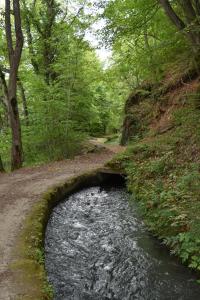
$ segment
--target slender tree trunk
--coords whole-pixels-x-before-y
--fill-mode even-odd
[[[17,77],[18,71],[23,45],[23,37],[21,25],[21,21],[19,0],[13,0],[14,28],[15,26],[15,48],[13,48],[12,26],[11,23],[11,7],[10,0],[5,0],[5,24],[7,44],[8,51],[9,55],[10,71],[8,85],[8,109],[10,121],[12,136],[11,164],[12,170],[22,167],[22,150],[21,131],[19,114],[18,110],[17,95],[16,96],[17,90]]]
[[[21,80],[18,75],[17,80],[17,85],[21,95],[22,103],[23,107],[23,111],[26,121],[26,125],[29,125],[29,114],[28,109],[26,96],[25,91],[23,84]],[[10,70],[4,67],[1,67],[0,65],[0,81],[3,88],[4,97],[2,100],[3,103],[7,111],[8,111],[8,91],[7,84],[6,82],[4,73],[10,74]]]
[[[1,154],[0,156],[0,172],[5,172],[5,170],[3,166],[3,161],[2,163]]]
[[[39,66],[36,58],[36,54],[34,50],[33,43],[33,37],[31,31],[31,18],[30,13],[28,9],[26,4],[26,0],[21,0],[22,2],[24,13],[24,22],[27,39],[28,46],[31,62],[31,63],[36,74],[39,74]],[[35,3],[33,3],[33,8],[34,10]]]
[[[181,0],[181,5],[182,5],[185,16],[189,23],[190,22],[191,22],[195,20],[197,16],[194,8],[190,0]]]
[[[200,1],[198,0],[194,0],[194,6],[198,15],[200,15]]]
[[[176,27],[180,30],[181,30],[185,29],[185,25],[184,23],[179,17],[173,9],[169,1],[167,0],[159,0],[160,3],[164,10],[166,14]]]
[[[53,80],[54,81],[57,75],[53,69],[51,64],[54,62],[56,49],[52,44],[51,40],[53,27],[55,23],[55,19],[58,12],[57,4],[55,0],[43,0],[44,8],[44,16],[42,25],[26,5],[26,0],[22,0],[23,5],[25,12],[25,26],[26,32],[29,51],[31,58],[31,62],[33,66],[35,73],[38,74],[43,73],[45,81],[49,86]],[[43,43],[42,49],[43,63],[42,67],[39,65],[36,58],[36,52],[33,45],[33,36],[31,32],[31,21],[38,33]],[[32,8],[34,11],[36,2],[34,0]]]
[[[1,115],[0,118],[0,127],[2,127],[2,123],[5,127],[9,127],[9,118],[7,106],[5,104],[4,100],[4,96],[0,97],[0,103],[4,104],[3,105],[4,109],[5,112],[3,118]]]
[[[12,170],[19,168],[22,166],[22,160],[23,162],[22,155],[22,150],[21,131],[19,115],[17,99],[16,94],[16,90],[17,80],[16,82],[15,77],[14,75],[12,79],[11,77],[9,81],[8,92],[9,113],[10,118],[10,122],[12,134],[12,140],[11,161],[11,166]]]
[[[190,38],[195,48],[199,50],[200,44],[200,38],[199,25],[200,27],[199,18],[200,16],[198,10],[195,11],[195,10],[191,1],[189,0],[181,0],[181,5],[183,9],[184,14],[187,21],[187,26],[191,27],[187,34]]]
[[[8,111],[8,90],[6,81],[4,71],[3,73],[3,69],[0,65],[0,80],[2,87],[4,97],[3,97],[2,101],[7,111]]]
[[[52,43],[51,38],[57,12],[57,7],[55,0],[45,0],[44,2],[46,5],[46,13],[47,21],[44,25],[44,28],[42,32],[42,35],[44,43],[43,53],[45,72],[45,78],[46,82],[48,85],[55,80],[57,75],[53,69],[52,66],[53,61],[54,63],[55,57],[55,47]]]
[[[179,5],[183,12],[186,20],[184,21],[180,18],[173,8],[169,0],[159,0],[159,2],[166,14],[172,22],[178,29],[179,30],[183,32],[185,36],[189,39],[192,45],[193,49],[196,54],[199,54],[200,48],[200,35],[199,30],[197,30],[199,27],[200,10],[200,6],[199,1],[194,0],[193,4],[192,1],[188,0],[180,0]]]
[[[29,114],[28,109],[26,96],[24,87],[21,80],[18,77],[18,86],[21,96],[23,108],[24,117],[25,117],[27,127],[29,124]]]
[[[2,159],[1,158],[1,154],[0,157],[0,173],[5,171],[3,165]],[[0,113],[0,131],[3,126],[3,122],[4,124],[3,119],[1,115]]]
[[[6,121],[7,127],[9,123],[9,119],[8,104],[8,93],[7,84],[5,79],[5,75],[4,74],[1,65],[0,67],[0,80],[3,93],[3,97],[1,98],[1,102],[2,102],[6,112]]]

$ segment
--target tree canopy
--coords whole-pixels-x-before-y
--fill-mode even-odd
[[[0,105],[0,130],[1,138],[0,143],[1,169],[10,167],[10,160],[12,169],[21,167],[22,163],[29,164],[70,157],[79,152],[83,141],[90,136],[97,136],[119,132],[121,124],[124,99],[133,88],[144,81],[160,80],[170,65],[176,60],[182,68],[189,68],[192,64],[198,67],[199,51],[199,18],[200,8],[199,1],[131,0],[90,1],[86,0],[67,1],[49,0],[30,0],[14,1],[5,0],[5,6],[1,10],[0,35],[0,80],[1,84]],[[87,40],[87,34],[93,26],[98,27],[100,23],[104,24],[95,31],[99,41],[99,46],[104,45],[112,50],[112,56],[105,67],[98,56],[95,47]],[[11,147],[11,160],[8,154]],[[194,55],[188,55],[192,51]]]

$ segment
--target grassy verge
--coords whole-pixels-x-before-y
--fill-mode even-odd
[[[132,195],[132,200],[138,201],[141,213],[146,224],[150,231],[164,242],[171,250],[171,252],[181,258],[182,262],[195,270],[200,271],[200,110],[197,104],[200,100],[198,94],[187,99],[187,104],[175,110],[172,119],[173,125],[170,130],[164,133],[160,134],[150,131],[146,137],[135,142],[132,142],[125,153],[118,156],[108,164],[112,167],[125,170],[128,176],[128,188]]]

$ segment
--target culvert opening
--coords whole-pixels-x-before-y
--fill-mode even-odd
[[[125,188],[125,177],[120,174],[114,174],[107,171],[102,171],[92,177],[86,179],[63,201],[54,208],[51,215],[46,229],[45,246],[45,263],[49,281],[53,286],[55,293],[54,300],[104,300],[108,299],[123,300],[139,299],[144,300],[165,300],[170,299],[175,300],[179,299],[188,300],[198,299],[200,295],[200,287],[196,282],[194,275],[167,253],[165,249],[153,238],[147,232],[137,212],[136,206],[129,203],[129,195]]]
[[[124,174],[116,173],[115,173],[111,171],[107,171],[103,170],[99,172],[99,176],[101,177],[101,181],[98,183],[103,187],[112,187],[125,188],[126,184],[126,176]]]

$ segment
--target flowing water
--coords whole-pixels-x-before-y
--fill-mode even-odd
[[[119,300],[188,300],[200,300],[200,285],[196,284],[196,279],[192,273],[169,255],[165,248],[160,245],[157,240],[150,236],[143,225],[135,207],[129,205],[127,192],[120,188],[91,187],[76,193],[69,197],[54,209],[47,226],[45,243],[46,261],[46,268],[49,280],[53,285],[55,292],[54,300],[104,300],[108,299]]]

